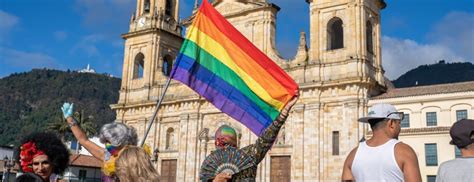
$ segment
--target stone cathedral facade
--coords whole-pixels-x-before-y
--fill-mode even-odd
[[[281,57],[275,47],[275,34],[276,18],[280,7],[265,0],[215,0],[212,5],[253,43],[286,71],[300,85],[300,99],[292,111],[274,146],[259,166],[257,181],[339,181],[344,160],[350,150],[355,147],[363,136],[367,126],[360,124],[355,120],[364,115],[370,97],[385,91],[385,82],[381,60],[381,43],[380,12],[386,5],[383,0],[306,0],[310,12],[309,20],[301,19],[310,22],[310,33],[301,32],[298,49],[293,59],[286,60]],[[179,0],[137,0],[136,12],[131,16],[129,32],[122,35],[125,40],[123,74],[119,101],[111,107],[116,111],[118,120],[136,128],[141,140],[155,109],[156,102],[163,91],[174,60],[178,53],[183,39],[182,32],[191,23],[193,16],[178,22],[178,14]],[[222,113],[193,91],[180,83],[172,81],[164,98],[156,119],[145,142],[154,149],[154,162],[164,181],[198,181],[199,167],[205,156],[214,149],[214,132],[221,124],[227,124],[235,128],[239,136],[240,147],[254,143],[257,137],[241,124]]]

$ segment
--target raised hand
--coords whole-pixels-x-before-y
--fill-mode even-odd
[[[287,116],[292,107],[294,106],[299,98],[299,96],[298,91],[297,93],[285,106],[282,110],[281,113],[281,115],[286,116]]]
[[[73,103],[66,103],[68,102],[64,103],[62,107],[61,108],[61,109],[63,113],[64,118],[72,117],[73,113]]]
[[[217,174],[215,178],[214,177],[213,182],[225,182],[231,179],[232,178],[230,174],[226,173],[221,173]]]

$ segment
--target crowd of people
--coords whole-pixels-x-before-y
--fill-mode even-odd
[[[362,142],[348,154],[343,166],[341,181],[421,181],[421,177],[416,153],[410,146],[398,140],[401,129],[401,121],[404,115],[389,104],[376,104],[369,108],[368,116],[360,118],[358,122],[369,123],[373,133],[371,138]],[[103,181],[139,182],[146,181],[159,181],[159,175],[152,163],[150,157],[150,151],[137,146],[137,134],[134,128],[121,123],[115,122],[104,125],[100,130],[99,136],[101,143],[105,144],[105,149],[89,140],[72,116],[74,111],[73,104],[65,103],[61,109],[66,120],[74,136],[83,147],[102,163]],[[69,151],[60,139],[53,133],[42,132],[31,134],[23,138],[17,153],[19,163],[23,174],[17,177],[16,182],[53,182],[62,181],[57,177],[64,173],[69,163]],[[238,149],[236,132],[233,128],[225,125],[217,129],[215,136],[215,144],[217,149],[232,147],[239,151],[251,156],[254,161],[253,165],[235,174],[219,173],[208,179],[200,175],[200,181],[254,181],[257,173],[257,166],[271,148],[277,136],[280,129],[285,122],[292,107],[298,99],[297,95],[284,107],[280,114],[256,141],[254,144]],[[454,123],[450,130],[450,134],[452,139],[451,144],[456,145],[461,151],[462,157],[441,163],[436,180],[440,182],[449,181],[472,181],[474,177],[474,120],[464,119]]]
[[[72,103],[64,103],[61,108],[63,115],[73,134],[77,141],[97,159],[102,162],[102,171],[104,175],[101,181],[111,182],[115,181],[128,182],[136,182],[159,181],[159,175],[152,163],[150,158],[151,152],[142,148],[137,146],[138,137],[135,129],[124,124],[116,122],[105,124],[100,130],[99,134],[100,142],[104,144],[106,148],[103,148],[89,140],[85,133],[78,125],[77,121],[73,118],[74,106]],[[63,174],[68,165],[69,159],[69,154],[67,148],[55,134],[41,132],[43,133],[35,133],[24,138],[18,152],[19,152],[18,159],[21,165],[21,170],[24,174],[17,177],[16,181],[21,182],[34,182],[38,181],[47,182],[54,182],[61,181],[57,176]],[[295,97],[287,104],[273,123],[267,129],[262,136],[258,138],[255,144],[239,149],[255,157],[255,165],[237,174],[220,173],[210,179],[200,179],[206,181],[250,180],[255,179],[257,170],[258,163],[262,160],[274,142],[281,127],[284,123],[292,106],[296,103],[298,97]],[[232,128],[227,126],[223,126],[216,131],[216,148],[236,147],[236,131]],[[223,129],[232,131],[230,135],[224,134]]]

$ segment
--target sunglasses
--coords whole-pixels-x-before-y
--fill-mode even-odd
[[[390,113],[386,116],[387,118],[392,115],[397,115],[400,119],[401,120],[405,119],[404,118],[404,113],[402,112],[394,112]]]

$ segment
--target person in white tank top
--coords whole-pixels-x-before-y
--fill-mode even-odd
[[[421,176],[417,157],[413,149],[408,145],[397,140],[401,129],[400,123],[403,118],[403,113],[396,110],[395,107],[389,104],[376,104],[369,108],[368,116],[360,118],[359,121],[365,123],[369,123],[371,127],[373,134],[369,140],[361,142],[358,147],[354,148],[348,155],[344,164],[341,181],[382,182],[402,181],[411,182],[421,182]]]

